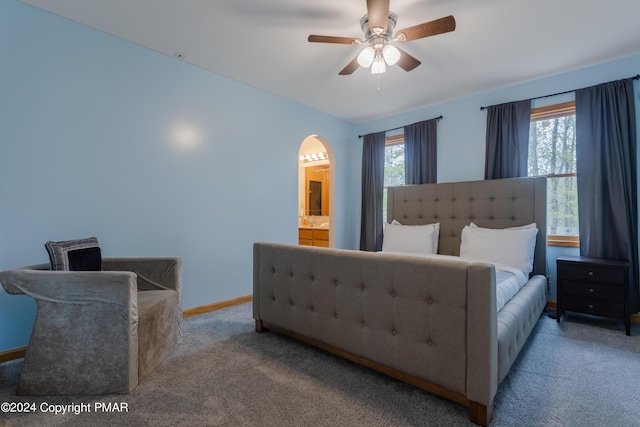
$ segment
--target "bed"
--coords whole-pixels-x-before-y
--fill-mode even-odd
[[[253,313],[258,333],[270,330],[285,334],[469,407],[469,419],[479,425],[489,425],[496,389],[509,371],[546,304],[546,178],[511,179],[418,185],[388,188],[387,221],[406,227],[438,224],[437,253],[444,256],[406,254],[394,250],[375,253],[348,250],[306,247],[262,242],[254,244],[254,274]],[[538,228],[530,247],[530,270],[523,287],[498,310],[496,286],[497,264],[468,256],[469,233],[509,233],[505,229],[528,230],[533,223]]]

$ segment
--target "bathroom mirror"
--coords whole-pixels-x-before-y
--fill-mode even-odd
[[[310,166],[305,168],[305,214],[309,216],[329,216],[329,165],[319,165],[317,166]]]
[[[309,216],[313,215],[318,216],[322,215],[322,182],[320,181],[309,180],[309,199],[308,214]]]

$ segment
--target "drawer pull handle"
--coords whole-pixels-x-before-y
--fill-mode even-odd
[[[593,309],[595,307],[591,304],[589,304],[588,307],[589,309]]]
[[[591,293],[595,292],[594,291],[594,289],[593,288],[589,288],[588,292],[589,291]]]
[[[588,274],[589,276],[593,276],[595,274],[591,271],[589,271]]]

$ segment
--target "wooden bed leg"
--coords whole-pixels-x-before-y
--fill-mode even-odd
[[[258,334],[259,333],[267,332],[269,329],[264,326],[261,320],[255,320],[255,330]]]
[[[492,416],[492,406],[486,406],[476,402],[470,401],[469,404],[469,420],[473,423],[484,427],[488,426]]]

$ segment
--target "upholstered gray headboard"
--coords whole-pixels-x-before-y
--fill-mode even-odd
[[[503,228],[529,224],[535,222],[539,230],[536,245],[533,274],[546,275],[546,231],[547,227],[546,212],[546,177],[533,177],[531,178],[520,178],[433,184],[414,185],[388,188],[387,213],[388,222],[396,220],[405,225],[440,223],[440,232],[438,252],[445,255],[459,255],[462,228],[472,222],[481,227],[494,228]]]

